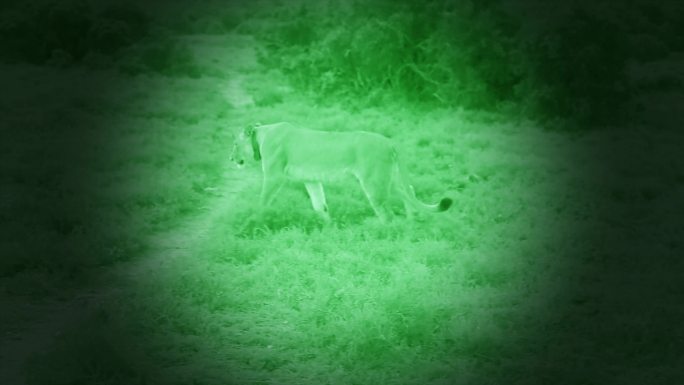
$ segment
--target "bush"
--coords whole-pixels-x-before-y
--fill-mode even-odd
[[[493,108],[501,100],[511,96],[511,86],[517,82],[520,76],[515,70],[516,66],[507,67],[502,64],[513,49],[511,35],[518,27],[513,23],[504,22],[507,17],[503,13],[468,3],[452,3],[442,0],[435,0],[419,5],[409,2],[394,3],[379,1],[338,9],[318,7],[279,10],[269,16],[279,18],[267,29],[263,29],[260,35],[270,49],[264,60],[267,65],[281,68],[291,79],[295,86],[323,96],[340,96],[377,98],[378,92],[389,92],[396,97],[404,97],[413,102],[423,102],[484,108]]]
[[[411,103],[485,110],[511,109],[513,105],[530,117],[549,119],[557,117],[569,118],[581,123],[592,122],[602,123],[614,117],[628,97],[624,69],[629,50],[623,40],[625,29],[611,12],[595,12],[580,8],[564,17],[560,14],[555,25],[531,28],[532,33],[520,33],[521,18],[503,11],[495,1],[478,2],[439,0],[423,2],[374,0],[335,8],[331,5],[276,9],[260,14],[271,21],[253,30],[266,44],[267,50],[261,59],[266,66],[282,70],[299,90],[308,92],[318,99],[370,104],[392,99]],[[662,47],[646,55],[662,54]]]

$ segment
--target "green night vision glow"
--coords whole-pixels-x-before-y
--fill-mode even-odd
[[[36,300],[1,323],[20,337],[5,340],[1,353],[11,357],[0,383],[56,384],[451,384],[606,383],[623,357],[636,357],[647,338],[633,339],[610,326],[604,308],[624,309],[615,295],[594,296],[604,276],[586,267],[596,262],[608,271],[610,250],[597,239],[620,240],[619,234],[608,229],[607,210],[641,197],[612,187],[612,173],[593,164],[621,164],[617,153],[606,154],[602,144],[630,141],[576,128],[612,120],[626,91],[619,31],[604,14],[493,1],[259,1],[249,5],[214,1],[193,5],[173,2],[134,6],[129,3],[49,0],[8,6],[0,27],[6,47],[2,74],[10,91],[3,101],[12,126],[25,128],[2,145],[3,166],[19,170],[7,178],[7,251],[1,265],[7,294]],[[615,365],[602,375],[603,361],[591,359],[599,340],[611,347],[602,357]],[[531,23],[533,12],[554,14],[553,22]]]

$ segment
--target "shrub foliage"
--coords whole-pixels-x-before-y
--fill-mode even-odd
[[[642,26],[652,26],[649,36],[632,29],[635,16],[629,7],[622,9],[605,5],[576,5],[554,14],[552,23],[532,19],[522,11],[503,7],[499,1],[456,1],[452,0],[402,1],[373,0],[364,2],[327,3],[269,8],[264,15],[274,21],[254,30],[268,47],[262,58],[267,65],[280,69],[288,75],[294,86],[319,98],[381,103],[390,98],[415,103],[472,109],[521,111],[525,116],[539,118],[568,118],[580,123],[603,123],[615,119],[628,99],[625,66],[631,58],[646,60],[666,55],[668,40],[673,47],[678,42],[667,32],[676,28],[662,13],[652,12],[664,27],[642,20]],[[658,44],[646,44],[645,39],[655,40]]]

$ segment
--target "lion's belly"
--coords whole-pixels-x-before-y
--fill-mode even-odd
[[[284,168],[284,172],[287,177],[293,180],[304,181],[333,181],[343,179],[353,172],[349,167],[318,167],[310,165],[288,165]]]

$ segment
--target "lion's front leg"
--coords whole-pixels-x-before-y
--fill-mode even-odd
[[[265,177],[263,180],[262,188],[259,201],[258,206],[253,209],[244,222],[237,231],[238,234],[243,234],[251,228],[251,231],[267,224],[266,217],[266,208],[270,205],[277,196],[282,187],[286,181],[284,178],[269,178]]]
[[[286,181],[284,177],[278,176],[274,177],[265,175],[263,181],[262,188],[260,196],[260,207],[263,208],[267,207],[271,205],[285,183]]]
[[[305,184],[306,189],[311,200],[312,205],[315,211],[318,212],[325,221],[330,221],[330,217],[328,212],[328,208],[326,202],[324,190],[322,184],[319,182],[310,182]]]

